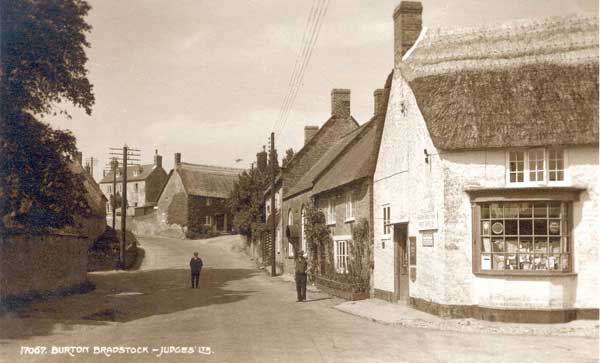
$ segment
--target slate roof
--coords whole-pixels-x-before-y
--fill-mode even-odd
[[[142,165],[128,166],[127,171],[127,181],[143,181],[151,174],[155,167],[155,164],[148,164],[146,165]],[[113,183],[113,173],[109,172],[101,179],[100,183]],[[118,173],[116,178],[117,182],[122,181],[122,176]],[[118,169],[122,172],[122,168]]]
[[[180,176],[185,190],[188,195],[192,195],[219,198],[229,198],[230,194],[233,189],[234,184],[238,179],[240,174],[245,171],[244,169],[230,168],[214,166],[185,163],[181,163],[176,169]]]
[[[442,150],[451,150],[529,146],[598,144],[598,18],[589,16],[568,16],[533,20],[521,20],[503,24],[470,28],[447,28],[422,32],[421,38],[399,65],[399,70],[412,89],[434,144]]]

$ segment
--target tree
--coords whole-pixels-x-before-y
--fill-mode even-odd
[[[36,232],[73,225],[77,215],[85,215],[89,212],[82,177],[71,173],[70,166],[77,152],[74,135],[68,131],[55,130],[35,117],[58,113],[70,117],[65,109],[57,109],[58,104],[67,101],[91,114],[91,108],[94,102],[92,86],[87,78],[85,47],[90,47],[85,34],[92,29],[84,20],[90,8],[84,0],[1,0],[0,5],[0,37],[0,110],[0,230],[23,230]]]
[[[247,237],[251,237],[254,231],[262,224],[263,207],[263,194],[269,182],[270,174],[262,171],[257,168],[254,168],[239,175],[239,179],[235,183],[229,201],[229,207],[233,215],[233,223],[239,233]]]
[[[286,154],[284,158],[282,160],[282,167],[286,167],[287,163],[293,158],[295,154],[293,148],[290,148],[286,150]]]

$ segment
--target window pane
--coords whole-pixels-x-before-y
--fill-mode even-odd
[[[523,173],[519,173],[517,176],[517,182],[523,182],[524,180],[524,175]]]
[[[548,256],[548,269],[551,270],[559,270],[560,268],[560,255],[554,255],[552,256]]]
[[[504,217],[507,218],[515,218],[518,216],[519,208],[519,204],[517,203],[508,203],[504,205]]]
[[[535,203],[534,206],[534,217],[537,218],[542,217],[546,217],[547,215],[547,207],[546,203]]]
[[[546,238],[536,238],[535,241],[534,248],[534,252],[537,253],[547,253],[548,249],[548,243]]]
[[[490,233],[490,221],[483,221],[482,224],[482,229],[481,231],[482,235],[489,235]]]
[[[483,204],[481,207],[481,218],[485,219],[489,219],[490,218],[489,205],[487,204]]]
[[[544,220],[537,219],[535,220],[534,221],[534,234],[537,235],[548,235],[547,220],[543,219]]]
[[[517,181],[516,174],[511,173],[510,176],[510,182],[513,183]]]
[[[491,252],[491,239],[489,238],[483,238],[482,241],[482,252]]]
[[[557,181],[561,181],[564,180],[564,172],[562,171],[558,171],[557,174],[556,179]]]
[[[492,266],[494,270],[504,270],[505,268],[505,256],[502,254],[494,254],[493,257],[493,262]]]
[[[527,239],[523,240],[520,240],[519,245],[519,252],[521,253],[525,252],[527,253],[532,251],[532,245],[531,240]]]
[[[503,218],[503,210],[501,205],[497,203],[494,203],[490,204],[490,214],[491,218]]]
[[[518,268],[518,264],[517,255],[515,254],[509,254],[505,257],[507,258],[506,264],[506,268],[510,270],[517,270]]]
[[[537,270],[547,270],[547,255],[541,255],[537,254],[535,255],[534,256],[534,269]]]
[[[519,265],[519,269],[522,270],[532,270],[532,258],[530,254],[520,254],[518,255]]]
[[[563,254],[562,256],[561,254],[561,261],[562,271],[569,271],[570,267],[569,259],[569,255],[567,255]]]
[[[560,218],[560,214],[561,204],[559,203],[554,202],[549,204],[549,217],[551,217]]]
[[[517,235],[518,233],[518,222],[515,218],[515,220],[506,220],[505,223],[505,235]]]
[[[516,253],[518,250],[518,240],[516,239],[508,239],[507,238],[506,243],[507,252],[512,253]]]
[[[491,255],[489,254],[482,254],[481,257],[481,264],[480,266],[481,270],[491,270]]]
[[[558,254],[562,252],[561,249],[560,242],[560,238],[552,237],[551,236],[549,242],[550,248],[549,252],[554,254]]]
[[[504,240],[502,239],[494,239],[492,242],[493,251],[491,252],[504,252]]]
[[[519,217],[522,218],[531,218],[532,216],[532,204],[530,203],[521,203],[520,206],[519,213]]]
[[[532,235],[532,220],[519,220],[519,233],[521,236],[526,235]]]

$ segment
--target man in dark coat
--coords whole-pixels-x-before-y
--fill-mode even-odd
[[[203,266],[203,262],[201,258],[198,256],[198,252],[194,252],[194,256],[191,260],[190,262],[191,276],[192,284],[192,288],[197,288],[198,286],[199,278],[201,270]]]
[[[304,252],[300,251],[296,260],[295,267],[295,277],[297,293],[297,300],[298,302],[302,301],[306,301],[306,295],[307,275],[306,270],[307,272],[307,261],[304,257]]]

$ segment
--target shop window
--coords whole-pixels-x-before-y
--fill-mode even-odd
[[[335,256],[334,254],[335,266],[336,272],[341,273],[347,273],[348,271],[349,256],[348,251],[348,240],[335,240],[334,243],[334,248]]]
[[[345,207],[346,211],[346,221],[350,221],[354,220],[354,206],[353,195],[352,191],[348,191],[346,194],[346,203]]]
[[[526,150],[508,152],[508,168],[507,179],[508,183],[521,183],[544,184],[555,182],[560,182],[565,180],[565,162],[563,150],[553,149],[548,150],[541,148]]]
[[[389,235],[391,234],[390,215],[390,207],[391,206],[387,205],[383,207],[383,234],[385,235]]]
[[[479,224],[476,239],[480,271],[492,271],[547,272],[571,272],[571,254],[569,216],[569,203],[557,201],[519,201],[517,202],[489,202],[476,204]]]

